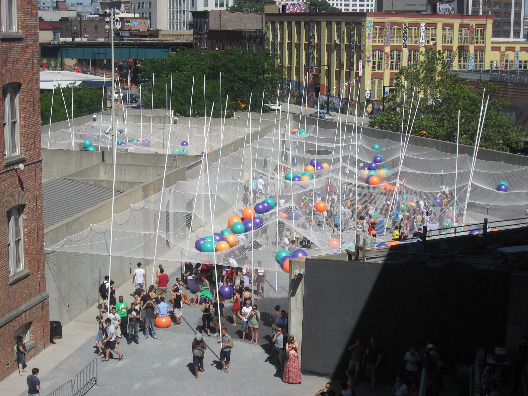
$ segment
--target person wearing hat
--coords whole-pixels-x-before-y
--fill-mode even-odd
[[[196,335],[192,343],[193,364],[195,372],[195,378],[198,378],[198,374],[199,368],[202,372],[205,371],[203,362],[205,350],[208,349],[206,345],[201,334],[196,334]]]

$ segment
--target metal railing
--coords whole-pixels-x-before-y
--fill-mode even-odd
[[[47,395],[48,396],[83,396],[87,394],[89,390],[97,384],[98,372],[98,360],[96,357],[74,377]]]

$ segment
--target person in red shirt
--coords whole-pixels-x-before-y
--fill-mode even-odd
[[[357,384],[358,376],[364,361],[366,348],[358,337],[355,343],[348,347],[348,350],[352,352],[351,356],[348,371],[349,369],[349,374],[353,387]]]
[[[156,295],[160,297],[163,296],[164,298],[167,292],[167,287],[169,279],[168,275],[164,273],[164,269],[160,267],[160,272],[157,277],[156,282],[158,286],[156,291]]]

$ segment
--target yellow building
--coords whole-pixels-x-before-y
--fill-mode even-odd
[[[528,43],[524,41],[505,41],[501,39],[492,39],[493,16],[487,15],[364,13],[298,13],[278,12],[272,3],[267,3],[266,14],[267,32],[271,51],[276,54],[288,80],[300,91],[304,85],[313,98],[319,92],[326,95],[329,86],[331,95],[356,100],[357,84],[361,86],[361,102],[370,97],[373,101],[381,99],[392,85],[391,81],[402,66],[411,65],[419,60],[428,46],[443,51],[453,70],[528,69]]]

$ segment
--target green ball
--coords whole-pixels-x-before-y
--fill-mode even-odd
[[[89,151],[97,151],[97,149],[93,146],[88,147],[86,150]]]
[[[224,238],[226,235],[230,235],[234,233],[233,232],[227,229],[223,229],[221,232],[221,234]]]
[[[214,243],[211,241],[206,240],[206,241],[203,242],[201,246],[201,252],[214,252]]]
[[[275,207],[276,203],[274,199],[272,198],[266,198],[265,201],[266,201],[270,204],[270,208],[273,209]]]
[[[372,147],[373,150],[379,151],[381,148],[379,144],[374,144]]]
[[[245,227],[243,223],[239,222],[236,222],[232,224],[231,228],[233,232],[233,233],[238,234],[244,233],[245,231]]]
[[[292,172],[289,172],[285,174],[285,178],[286,180],[291,181],[294,175]]]
[[[369,176],[377,176],[378,173],[377,170],[370,170],[368,173]]]
[[[407,206],[403,204],[402,206],[401,204],[401,211],[406,211],[407,210]]]
[[[184,148],[182,150],[181,148],[181,153],[185,155],[189,154],[188,153],[188,149]]]
[[[138,141],[138,140],[139,139],[135,138],[131,140],[131,143],[134,143]]]
[[[386,172],[386,176],[389,176],[390,172],[388,168],[381,168],[384,169]]]
[[[313,178],[313,176],[311,172],[307,171],[305,171],[302,175],[302,176],[306,176],[310,177],[310,180],[314,179]]]
[[[203,238],[207,241],[214,241],[214,238],[211,236],[206,236]]]
[[[93,145],[91,144],[93,144],[91,140],[87,139],[85,141],[84,139],[83,146],[86,150],[87,149]]]
[[[278,263],[279,262],[280,264],[281,259],[286,256],[290,255],[290,252],[288,250],[284,250],[284,249],[277,252],[275,257]]]
[[[181,149],[179,148],[173,148],[172,150],[172,154],[173,154],[177,155],[182,153]]]

